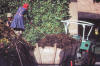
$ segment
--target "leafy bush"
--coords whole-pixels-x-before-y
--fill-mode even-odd
[[[62,23],[60,21],[63,19],[67,19],[69,18],[68,7],[69,2],[68,1],[70,0],[21,0],[23,1],[19,0],[12,0],[14,1],[7,0],[8,8],[10,8],[9,11],[11,11],[13,14],[17,12],[16,11],[21,4],[22,6],[22,3],[28,2],[30,6],[29,7],[28,12],[29,10],[29,15],[31,19],[32,20],[28,19],[25,15],[25,25],[26,29],[23,34],[23,37],[28,41],[32,42],[33,44],[37,41],[43,37],[47,34],[52,34],[50,33],[55,34],[64,32],[64,28]],[[5,12],[6,14],[6,11]]]
[[[68,2],[65,0],[61,0],[63,1],[58,0],[54,1],[54,0],[53,1],[49,0],[42,0],[40,1],[32,2],[34,3],[30,5],[30,12],[31,22],[27,23],[29,22],[27,20],[26,25],[27,26],[25,31],[24,33],[24,37],[29,41],[33,42],[33,43],[37,41],[43,37],[47,34],[55,33],[55,34],[64,32],[63,26],[64,25],[59,22],[63,19],[67,19],[69,17],[68,8]]]

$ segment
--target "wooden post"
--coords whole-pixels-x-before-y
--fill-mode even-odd
[[[54,47],[54,51],[55,51],[54,55],[54,59],[53,64],[55,64],[56,53],[57,49],[56,45],[57,45],[55,42]]]
[[[36,48],[38,53],[39,63],[42,64],[42,61],[40,51],[38,45],[38,43],[36,43]]]

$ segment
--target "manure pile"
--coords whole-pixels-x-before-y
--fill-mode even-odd
[[[33,58],[34,57],[30,56],[29,50],[30,50],[32,46],[23,39],[21,38],[23,37],[18,37],[11,28],[10,28],[6,26],[5,25],[3,22],[0,22],[0,66],[34,66]]]

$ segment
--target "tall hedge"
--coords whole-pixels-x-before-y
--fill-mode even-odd
[[[2,13],[3,15],[8,12],[12,12],[14,15],[16,12],[16,11],[18,8],[20,6],[24,3],[26,2],[30,4],[28,5],[30,5],[28,10],[29,14],[29,15],[31,19],[28,19],[25,14],[25,28],[26,26],[24,33],[23,32],[23,37],[28,41],[33,43],[33,44],[37,41],[43,37],[47,34],[52,34],[50,33],[54,34],[53,33],[55,34],[64,32],[64,28],[62,23],[60,21],[63,19],[67,19],[69,18],[69,14],[68,9],[69,11],[68,7],[69,9],[68,5],[69,3],[68,1],[70,0],[5,0],[5,2],[2,0],[0,0],[1,1],[5,4],[7,4],[7,5],[4,9],[4,10],[8,8],[9,9]]]

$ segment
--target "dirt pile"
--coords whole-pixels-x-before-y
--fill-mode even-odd
[[[39,41],[38,42],[39,46],[43,47],[48,46],[54,46],[55,42],[56,43],[58,48],[65,48],[69,46],[74,45],[79,46],[80,42],[80,41],[73,39],[70,35],[64,34],[50,34],[52,35],[48,35],[44,38]]]
[[[57,47],[58,48],[62,49],[62,52],[64,52],[63,57],[61,64],[65,66],[68,65],[69,66],[70,61],[69,63],[70,60],[74,60],[76,55],[77,50],[79,47],[81,43],[80,44],[80,40],[73,39],[70,35],[64,34],[50,34],[48,35],[42,39],[37,42],[39,43],[36,43],[40,46],[38,47],[43,47],[43,48],[47,46],[52,46],[53,48],[55,43]],[[59,54],[62,56],[62,53]]]
[[[6,26],[5,25],[2,21],[0,24],[0,66],[33,66],[34,64],[33,65],[34,61],[33,63],[33,57],[30,56],[29,51],[30,50],[32,46],[23,39],[21,38],[23,37],[18,37],[11,28],[10,28]]]

